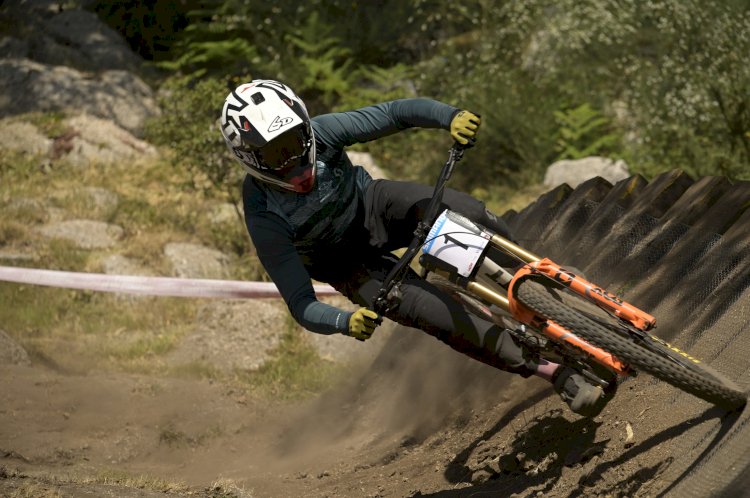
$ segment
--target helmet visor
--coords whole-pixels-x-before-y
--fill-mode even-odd
[[[257,157],[263,169],[275,170],[279,173],[287,173],[296,167],[306,164],[307,160],[307,155],[311,146],[311,141],[305,132],[303,127],[299,126],[286,132],[272,140],[264,146],[256,151]]]

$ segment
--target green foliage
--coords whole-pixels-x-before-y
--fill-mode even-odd
[[[187,25],[188,21],[184,10],[191,2],[184,0],[119,0],[114,2],[106,1],[98,1],[94,3],[89,8],[95,12],[107,23],[122,34],[129,43],[132,49],[148,60],[161,60],[169,57],[169,50],[174,42],[177,33]]]
[[[4,182],[11,182],[17,178],[27,178],[36,174],[39,170],[39,166],[43,161],[41,157],[35,157],[34,155],[11,151],[4,151],[0,156],[0,180]]]
[[[679,166],[694,175],[725,174],[735,178],[746,178],[750,169],[750,146],[746,133],[750,126],[750,71],[739,54],[750,53],[750,14],[725,2],[690,0],[610,1],[588,0],[510,0],[499,5],[489,0],[478,2],[479,17],[469,50],[458,50],[464,39],[448,40],[435,64],[426,68],[427,77],[419,92],[435,95],[462,106],[472,106],[486,118],[480,138],[491,150],[478,151],[486,171],[498,179],[521,174],[528,179],[539,178],[544,168],[560,154],[555,139],[559,127],[553,111],[567,108],[572,103],[587,102],[611,119],[609,133],[623,137],[620,148],[634,172],[650,175]]]
[[[246,67],[246,61],[257,60],[257,51],[247,40],[236,38],[227,40],[207,41],[196,41],[188,43],[184,43],[184,47],[181,51],[180,56],[173,60],[166,60],[158,63],[157,67],[197,79],[206,75],[214,67],[224,67],[229,75]]]
[[[379,102],[417,96],[412,81],[415,74],[414,69],[404,64],[397,64],[387,68],[374,65],[362,65],[356,70],[354,75],[355,83],[349,92],[341,96],[334,109],[342,111],[359,108]]]
[[[146,137],[157,144],[167,146],[172,150],[174,163],[186,166],[192,176],[185,181],[197,189],[209,191],[218,188],[232,199],[236,198],[242,172],[228,152],[218,127],[219,114],[228,90],[226,84],[214,78],[204,78],[194,83],[184,78],[172,78],[165,83],[160,101],[162,114],[148,123],[146,127]]]
[[[352,75],[350,68],[352,61],[349,57],[352,52],[343,46],[341,40],[333,35],[335,28],[324,23],[317,12],[313,12],[295,34],[285,35],[286,60],[295,61],[282,69],[283,79],[296,82],[295,91],[305,100],[312,103],[321,102],[325,108],[321,109],[308,105],[310,112],[316,114],[324,109],[329,108],[350,90]]]
[[[114,2],[97,2],[97,11],[118,23],[121,32],[134,33],[132,22],[143,26],[140,35],[170,48],[164,66],[179,73],[224,81],[236,75],[277,78],[291,85],[305,99],[313,113],[348,109],[387,99],[417,95],[433,97],[482,114],[481,146],[472,151],[472,160],[483,167],[461,169],[454,178],[458,187],[469,188],[489,175],[499,183],[522,185],[541,177],[548,164],[561,156],[594,153],[617,153],[627,158],[633,170],[648,175],[679,166],[694,175],[721,174],[747,179],[750,162],[750,66],[743,63],[742,54],[750,53],[750,12],[747,2],[710,0],[581,0],[469,0],[460,3],[431,0],[352,2],[345,0],[281,1],[249,5],[245,0],[168,2],[176,20],[170,35],[162,35],[147,19],[168,25],[150,1],[129,12]],[[374,152],[399,159],[397,169],[422,178],[435,167],[419,154],[412,153],[416,138],[392,138],[387,145],[367,144]],[[584,137],[563,137],[577,125],[560,123],[560,115],[585,102],[607,119]],[[428,149],[439,141],[430,137]]]
[[[587,102],[579,106],[563,111],[555,111],[554,115],[560,126],[557,147],[559,154],[557,159],[578,159],[594,155],[607,155],[618,147],[620,140],[619,136],[608,131],[611,124],[609,119],[593,108]]]

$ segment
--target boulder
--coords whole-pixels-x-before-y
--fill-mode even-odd
[[[143,60],[134,53],[122,35],[107,25],[94,13],[77,6],[66,5],[62,2],[40,0],[6,1],[0,14],[0,21],[4,25],[3,36],[0,40],[0,57],[10,59],[27,59],[50,65],[68,66],[86,72],[108,70],[140,71],[143,67]]]
[[[561,160],[556,162],[549,166],[545,175],[543,183],[546,187],[554,188],[562,184],[566,184],[573,188],[582,183],[594,177],[601,177],[613,184],[630,176],[627,164],[622,160],[613,160],[608,158],[596,156],[593,156],[575,160]]]
[[[174,276],[184,278],[224,279],[227,275],[226,266],[229,262],[229,258],[221,252],[198,244],[188,243],[168,243],[164,249],[164,253],[171,264]]]
[[[0,59],[0,112],[0,118],[37,111],[42,112],[73,111],[78,113],[83,112],[113,122],[137,136],[141,136],[147,118],[158,115],[159,110],[152,91],[144,81],[131,72],[119,70],[109,70],[94,74],[83,73],[70,67],[43,64],[26,59]]]
[[[77,247],[84,249],[103,249],[110,248],[116,245],[124,234],[124,230],[119,226],[103,222],[90,220],[68,220],[44,225],[37,230],[45,237],[64,239],[70,241]]]
[[[27,366],[31,364],[29,357],[25,349],[21,346],[4,331],[0,329],[0,366],[7,365],[22,365]]]
[[[348,151],[346,153],[353,165],[358,165],[363,167],[375,179],[380,179],[387,178],[387,176],[383,170],[376,164],[371,154],[366,152]]]
[[[0,149],[12,151],[26,155],[32,155],[46,156],[52,151],[53,140],[47,137],[34,125],[28,122],[5,119],[0,121]]]
[[[281,300],[254,299],[256,300],[226,300],[210,302],[199,311],[194,330],[186,336],[168,357],[168,362],[174,366],[196,363],[205,364],[224,372],[231,372],[236,369],[243,370],[256,370],[266,363],[275,349],[280,345],[285,328],[279,324],[286,324],[288,311]]]
[[[67,151],[64,158],[75,165],[81,167],[87,167],[93,164],[101,164],[110,165],[126,163],[131,163],[141,158],[148,157],[155,157],[157,153],[155,147],[135,137],[129,132],[110,121],[86,114],[80,114],[64,120],[64,124],[70,130],[69,137],[69,144],[63,149]]]

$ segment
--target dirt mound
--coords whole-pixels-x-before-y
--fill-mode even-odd
[[[0,496],[145,496],[166,495],[207,497],[388,496],[734,496],[745,492],[750,443],[746,412],[728,414],[646,375],[625,382],[602,414],[590,421],[572,414],[541,379],[518,379],[466,358],[418,331],[396,328],[378,356],[351,370],[348,379],[318,397],[300,402],[262,399],[231,383],[119,374],[74,375],[38,364],[0,367]],[[614,185],[594,179],[573,190],[560,186],[521,212],[505,215],[530,249],[581,268],[592,280],[624,295],[628,300],[653,312],[660,324],[658,334],[705,361],[741,385],[748,385],[749,321],[745,312],[750,296],[747,183],[732,184],[712,179],[696,181],[674,172],[648,183],[636,177]]]

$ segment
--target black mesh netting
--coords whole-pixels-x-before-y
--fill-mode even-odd
[[[621,295],[633,304],[648,310],[657,317],[657,334],[699,358],[744,388],[750,383],[750,212],[750,182],[731,183],[722,178],[707,178],[694,182],[679,171],[673,171],[648,182],[637,176],[612,186],[599,179],[585,183],[574,190],[559,187],[525,209],[506,218],[523,246],[536,253],[583,270],[588,279]],[[673,459],[661,476],[662,494],[673,496],[739,496],[747,494],[750,484],[750,431],[747,412],[737,415],[708,417],[699,430],[692,430],[669,442],[674,446]],[[660,410],[681,410],[679,394],[653,400]]]

